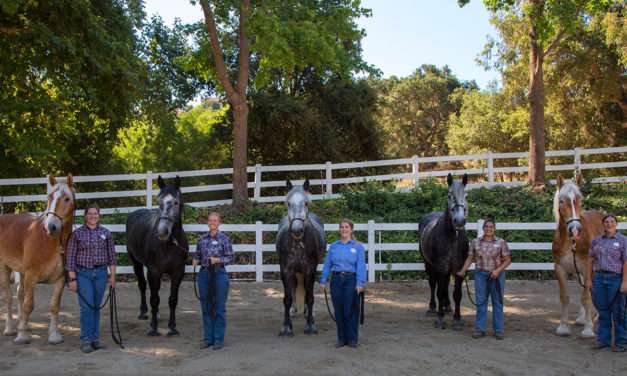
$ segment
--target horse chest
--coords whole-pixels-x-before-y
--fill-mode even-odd
[[[558,259],[559,261],[560,266],[569,274],[574,274],[576,273],[573,254],[569,249],[564,249]],[[582,266],[578,265],[578,270],[579,268],[582,272]]]

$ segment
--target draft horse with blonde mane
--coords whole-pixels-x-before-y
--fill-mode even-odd
[[[578,186],[583,184],[582,175],[577,173],[577,184],[571,181],[565,181],[561,176],[557,176],[557,188],[554,198],[554,213],[556,221],[556,228],[552,245],[552,250],[555,274],[559,284],[561,308],[561,316],[560,323],[556,330],[557,335],[566,336],[571,335],[568,320],[569,294],[567,285],[569,275],[574,276],[582,286],[581,297],[581,306],[575,323],[584,326],[581,336],[585,338],[594,337],[593,324],[593,307],[590,292],[582,287],[588,263],[588,253],[592,240],[603,233],[602,213],[593,210],[587,211],[582,210],[584,198]]]
[[[68,175],[65,182],[58,181],[51,175],[49,182],[51,188],[47,196],[47,204],[45,212],[40,217],[28,213],[20,214],[9,214],[0,216],[0,288],[7,307],[7,314],[4,335],[9,336],[17,335],[14,341],[17,344],[29,344],[31,338],[28,332],[28,319],[34,308],[34,290],[38,282],[46,282],[54,285],[50,306],[49,343],[56,344],[63,342],[63,337],[58,330],[58,316],[65,279],[63,253],[71,233],[74,220],[75,194],[72,175]],[[16,328],[12,310],[11,272],[18,272],[21,278],[18,287],[18,323]]]

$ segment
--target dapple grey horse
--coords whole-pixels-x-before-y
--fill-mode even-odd
[[[463,327],[460,312],[460,303],[462,295],[462,286],[463,278],[455,274],[462,268],[469,251],[469,245],[465,230],[466,217],[468,212],[468,206],[465,189],[468,179],[465,173],[461,182],[454,182],[450,172],[447,178],[448,190],[447,209],[443,212],[435,212],[427,215],[419,222],[420,242],[420,250],[425,262],[425,268],[429,278],[429,283],[431,292],[428,312],[432,314],[436,312],[435,293],[437,288],[438,305],[436,327],[442,329],[446,326],[443,319],[445,311],[450,311],[450,302],[448,294],[448,288],[451,275],[455,275],[455,283],[453,295],[455,303],[454,320],[453,329],[459,329]]]
[[[280,336],[293,336],[292,322],[290,316],[290,310],[296,294],[297,307],[303,299],[302,294],[304,290],[304,301],[307,307],[306,311],[307,323],[304,334],[316,334],[317,330],[314,320],[313,313],[314,295],[313,290],[316,277],[317,266],[326,249],[326,238],[324,230],[324,225],[320,218],[307,210],[310,202],[309,193],[309,180],[304,181],[303,186],[294,186],[288,179],[287,184],[288,192],[286,199],[288,214],[281,220],[276,240],[276,247],[279,257],[281,279],[284,287],[284,320]]]

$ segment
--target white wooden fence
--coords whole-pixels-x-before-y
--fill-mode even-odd
[[[285,180],[263,180],[263,174],[282,172],[318,172],[322,178],[309,180],[313,186],[320,186],[322,194],[312,194],[312,199],[334,198],[339,196],[334,192],[334,186],[361,183],[368,181],[409,181],[411,186],[418,186],[421,179],[445,176],[449,173],[456,175],[468,174],[472,178],[468,188],[502,186],[523,186],[524,181],[497,182],[499,174],[507,173],[520,175],[527,173],[528,168],[522,159],[527,158],[528,152],[500,153],[487,152],[483,154],[436,157],[420,157],[386,160],[359,162],[269,166],[254,165],[248,167],[248,172],[254,175],[253,181],[248,182],[248,187],[253,190],[252,199],[259,202],[281,202],[285,196],[262,196],[262,188],[285,187]],[[157,193],[153,186],[158,174],[165,178],[182,177],[220,176],[230,180],[232,168],[217,169],[157,173],[150,171],[143,173],[93,176],[75,176],[74,180],[78,187],[77,199],[82,200],[140,197],[145,199],[145,207],[153,207],[153,196]],[[627,146],[608,148],[563,150],[546,152],[547,159],[558,157],[572,158],[572,163],[547,165],[546,171],[603,170],[622,169],[627,168]],[[119,182],[122,181],[145,181],[145,189],[118,191],[85,192],[80,188],[81,183],[108,182]],[[232,183],[221,184],[182,186],[182,193],[215,192],[221,191],[226,196],[232,189]],[[42,194],[28,195],[10,195],[0,196],[0,205],[6,203],[33,202],[46,201],[45,190],[42,186]],[[48,180],[45,176],[37,178],[0,179],[0,186],[46,185]],[[359,169],[391,166],[407,172],[379,175],[360,175]],[[433,163],[451,163],[454,162],[472,162],[480,167],[438,170],[433,168]],[[599,163],[584,163],[583,157],[598,154],[611,155],[615,161]],[[221,200],[201,201],[185,203],[194,207],[205,207],[231,203],[230,198]],[[128,207],[106,208],[101,210],[101,214],[128,213],[141,207]],[[627,182],[627,177],[619,173],[614,176],[594,179],[594,183],[613,182]],[[495,167],[495,161],[517,159],[519,166],[507,167]],[[348,177],[337,177],[338,170],[343,170]],[[430,164],[429,169],[424,168],[424,164]],[[81,216],[84,212],[80,210],[76,213]]]
[[[381,252],[394,251],[419,251],[419,243],[385,243],[377,240],[377,233],[393,231],[418,231],[418,223],[379,223],[371,220],[366,223],[355,223],[355,229],[358,239],[362,241],[367,253],[366,258],[369,282],[375,282],[375,271],[424,271],[424,263],[381,263],[380,258]],[[276,251],[274,243],[263,243],[263,232],[275,232],[279,229],[277,224],[264,224],[259,221],[254,224],[222,224],[220,230],[229,233],[242,232],[255,233],[255,242],[248,244],[234,244],[234,252],[254,255],[254,264],[239,264],[226,266],[228,272],[240,272],[255,273],[255,280],[261,283],[264,279],[264,272],[279,272],[279,264],[263,264],[263,254]],[[497,231],[512,230],[553,231],[556,223],[548,222],[542,223],[497,223]],[[523,252],[527,250],[539,250],[550,252],[551,248],[551,242],[508,242],[510,249],[516,252]],[[553,270],[553,263],[513,263],[507,270]],[[183,229],[189,233],[203,233],[207,231],[207,224],[186,224]],[[466,224],[466,230],[480,232],[482,227],[482,221]],[[125,225],[103,225],[113,232],[125,232]],[[133,273],[132,266],[118,266],[117,270],[118,274],[128,274]],[[338,224],[325,224],[325,231],[329,232],[338,231]],[[126,245],[116,245],[116,253],[126,253]],[[627,230],[627,222],[620,222],[618,228]],[[185,270],[192,273],[192,266],[188,265]],[[191,245],[190,251],[195,252],[195,245]],[[367,237],[362,236],[365,230]],[[320,271],[323,265],[318,265]]]

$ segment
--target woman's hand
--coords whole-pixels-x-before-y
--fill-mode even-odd
[[[593,280],[589,279],[587,281],[586,279],[585,286],[584,284],[586,290],[591,293],[592,289],[592,281]],[[622,285],[621,287],[621,293],[622,291]]]
[[[210,257],[210,262],[212,265],[219,264],[220,262],[220,258],[218,257]]]
[[[109,285],[113,288],[115,288],[116,282],[116,276],[115,274],[111,274],[109,278]]]
[[[464,269],[462,269],[456,273],[457,275],[458,276],[462,278],[465,276],[466,272],[466,270]]]
[[[73,280],[69,282],[68,286],[71,291],[76,292],[77,290],[77,281],[75,280]]]
[[[356,287],[357,294],[359,294],[363,293],[364,289],[363,285],[362,287]]]
[[[499,275],[500,275],[500,271],[497,270],[493,270],[490,274],[490,278],[495,280],[498,279]]]
[[[627,281],[623,281],[620,288],[620,292],[623,294],[627,294]]]

